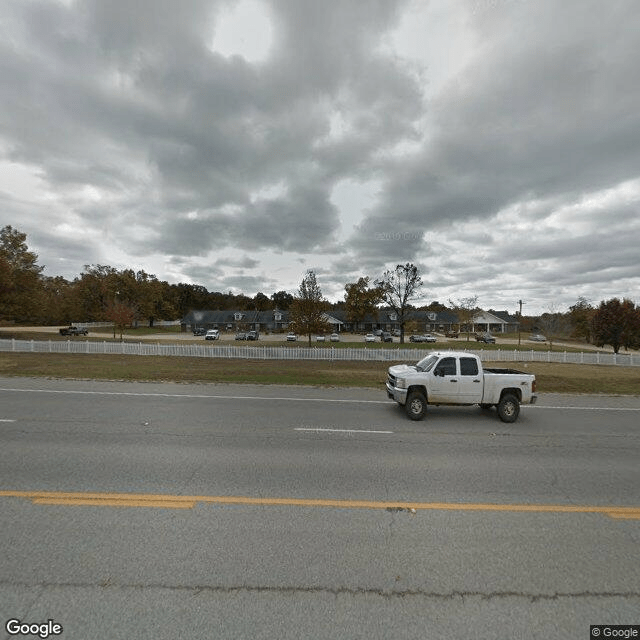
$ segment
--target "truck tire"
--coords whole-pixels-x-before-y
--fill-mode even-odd
[[[408,394],[405,406],[405,410],[409,418],[413,420],[421,420],[425,416],[427,409],[427,401],[425,395],[419,391],[412,391]]]
[[[497,406],[498,417],[505,423],[512,423],[516,421],[519,415],[520,409],[520,405],[516,396],[512,394],[504,394]]]

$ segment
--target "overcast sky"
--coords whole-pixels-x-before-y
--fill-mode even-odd
[[[409,261],[419,265],[423,278],[422,302],[478,295],[480,307],[514,311],[522,298],[525,314],[567,308],[582,295],[595,304],[616,295],[640,302],[640,4],[635,0],[196,0],[2,0],[0,8],[0,221],[24,232],[47,275],[74,279],[88,263],[143,270],[171,283],[190,282],[214,291],[255,292],[296,291],[307,268],[315,270],[326,298],[343,299],[345,284],[365,275],[376,278],[387,268]]]

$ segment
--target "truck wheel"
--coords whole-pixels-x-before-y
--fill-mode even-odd
[[[520,405],[517,397],[512,394],[505,394],[501,399],[497,407],[498,416],[503,422],[510,423],[515,422],[518,417],[520,409]]]
[[[427,403],[425,395],[418,391],[413,391],[408,394],[405,406],[405,409],[408,417],[413,420],[420,420],[425,416],[427,409]]]

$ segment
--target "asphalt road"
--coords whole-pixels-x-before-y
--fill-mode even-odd
[[[535,407],[523,407],[518,423],[509,426],[477,408],[432,408],[423,422],[412,422],[380,391],[292,387],[113,383],[0,378],[0,638],[15,638],[4,627],[6,620],[62,625],[61,638],[589,638],[590,624],[640,624],[640,398],[543,396]]]

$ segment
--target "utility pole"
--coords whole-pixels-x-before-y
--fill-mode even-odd
[[[522,307],[525,303],[520,299],[518,302],[520,310],[519,311],[518,333],[518,345],[520,348],[521,342],[521,333],[522,311]]]

